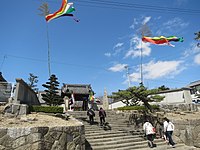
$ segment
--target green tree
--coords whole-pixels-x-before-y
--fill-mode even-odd
[[[143,102],[143,104],[146,108],[152,112],[152,109],[150,104],[148,103],[151,102],[160,102],[165,97],[157,95],[156,93],[160,92],[159,91],[158,89],[153,89],[149,90],[141,84],[138,87],[134,86],[129,88],[125,90],[119,90],[118,92],[112,93],[112,95],[111,97],[115,100],[120,100],[128,106],[132,106],[137,105],[141,102]]]
[[[157,90],[161,91],[170,90],[170,88],[169,88],[164,85],[161,86],[157,88],[159,89]]]
[[[195,40],[200,40],[200,31],[193,34],[195,34],[196,35]]]
[[[38,89],[36,84],[38,81],[38,76],[33,75],[35,74],[29,73],[29,75],[28,82],[29,80],[28,86],[36,92],[38,92]]]
[[[58,77],[57,79],[56,75],[52,74],[48,80],[50,81],[45,83],[47,84],[45,84],[41,85],[47,89],[43,91],[45,91],[45,94],[42,94],[42,98],[48,105],[53,106],[57,106],[63,103],[63,100],[61,96],[57,94],[59,93],[58,90],[59,82],[57,81]]]

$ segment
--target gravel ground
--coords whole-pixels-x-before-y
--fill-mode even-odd
[[[34,113],[36,114],[23,115],[25,116],[17,117],[4,117],[1,113],[0,116],[0,127],[25,127],[30,126],[34,127],[41,126],[72,126],[80,125],[81,123],[75,119],[70,117],[70,119],[69,120],[65,120],[58,117],[53,116],[44,114],[40,114]]]
[[[170,119],[183,120],[193,120],[200,119],[200,112],[182,112],[180,113],[169,113],[165,114],[166,117]]]

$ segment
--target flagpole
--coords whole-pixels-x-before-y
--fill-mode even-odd
[[[141,63],[140,67],[141,79],[141,85],[143,85],[143,66],[142,68],[143,60],[143,55],[142,42],[142,37],[141,39]],[[143,38],[143,35],[142,36]]]
[[[49,78],[51,76],[51,72],[50,59],[50,49],[49,34],[48,28],[48,24],[46,21],[46,29],[47,39],[48,53],[48,66]],[[38,9],[41,13],[39,15],[44,17],[49,14],[49,12],[48,3],[43,3]]]
[[[48,27],[48,23],[46,23],[47,39],[48,49],[48,66],[49,78],[51,76],[51,72],[50,59],[50,47],[49,36]]]
[[[126,69],[126,73],[128,82],[128,87],[129,89],[131,85],[130,84],[130,83],[129,70],[128,66],[127,64],[124,68]]]

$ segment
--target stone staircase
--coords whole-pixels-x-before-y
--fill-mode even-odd
[[[114,111],[107,111],[107,115],[106,120],[109,124],[104,127],[100,127],[99,125],[99,121],[98,112],[95,112],[96,116],[95,117],[95,123],[92,125],[89,124],[87,114],[86,116],[86,111],[76,111],[72,112],[67,112],[75,118],[79,120],[83,123],[85,127],[86,145],[86,150],[131,150],[138,149],[143,150],[150,149],[147,144],[147,142],[143,136],[144,136],[142,129],[140,130],[135,130],[133,126],[128,124],[128,117],[126,116],[122,113],[118,113],[118,114]],[[171,147],[164,142],[163,139],[157,138],[154,142],[157,146],[157,147],[151,149],[161,150],[170,149]],[[181,143],[177,143],[175,149],[178,150],[192,150],[196,148],[186,146],[185,144]]]

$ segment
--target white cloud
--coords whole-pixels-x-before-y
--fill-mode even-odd
[[[187,3],[189,1],[187,0],[176,0],[175,3],[177,6],[180,6]]]
[[[131,29],[135,29],[135,26],[139,24],[139,23],[135,17],[133,23],[130,27]]]
[[[123,48],[122,45],[123,47],[124,43],[117,43],[113,48],[114,52],[110,53],[112,52],[108,52],[104,54],[107,58],[108,57],[114,56],[120,53]]]
[[[121,47],[125,44],[123,43],[117,43],[114,47],[114,49],[117,48]]]
[[[105,56],[110,57],[111,57],[111,53],[108,52],[104,54]]]
[[[144,20],[142,22],[143,25],[149,22],[151,18],[150,16],[148,17],[144,17]]]
[[[127,66],[127,64],[118,64],[114,65],[114,66],[109,68],[108,70],[112,71],[113,72],[121,72],[125,70],[125,66]]]
[[[185,67],[180,66],[182,63],[182,61],[159,61],[157,62],[151,61],[147,64],[143,65],[143,69],[144,75],[146,79],[154,79],[166,76],[173,76],[180,73],[184,68]]]
[[[125,55],[125,58],[132,57],[140,57],[141,55],[141,46],[142,48],[142,55],[145,56],[149,56],[151,52],[150,43],[143,43],[141,39],[140,37],[139,39],[139,37],[135,35],[135,36],[131,38],[130,43],[130,47],[128,51]]]
[[[199,65],[200,65],[200,54],[197,54],[194,58],[194,62]]]
[[[114,49],[114,53],[112,55],[114,56],[120,53],[123,48],[121,47],[125,44],[123,43],[118,43],[112,48]]]
[[[131,26],[129,28],[138,30],[140,28],[142,24],[143,25],[147,23],[151,20],[151,16],[145,17],[147,16],[143,16],[141,17],[136,19],[135,17]],[[137,27],[138,29],[136,29]]]
[[[196,45],[198,44],[193,42],[191,43],[190,44],[189,48],[186,49],[182,55],[183,55],[183,59],[195,54],[200,53],[200,48]]]
[[[178,74],[186,68],[183,66],[182,65],[183,62],[181,61],[158,61],[156,62],[152,61],[148,62],[150,63],[144,64],[143,65],[143,77],[146,79],[157,79],[163,77],[172,77]],[[131,75],[130,73],[130,78],[132,82],[139,82],[140,80],[140,66],[137,68],[135,73],[134,71]]]
[[[168,22],[163,23],[163,26],[167,29],[174,31],[175,30],[179,30],[184,28],[188,26],[189,24],[190,23],[183,22],[183,20],[177,17],[176,17],[172,19],[167,21]]]
[[[136,74],[136,72],[131,74],[130,74],[129,78],[130,76],[130,81],[133,82],[141,82],[141,74],[139,70]]]

